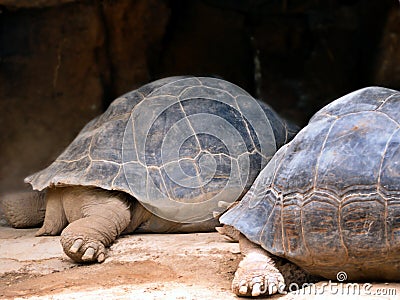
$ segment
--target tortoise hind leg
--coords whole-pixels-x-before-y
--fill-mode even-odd
[[[41,228],[36,232],[35,236],[52,235],[59,235],[68,223],[64,210],[62,200],[62,193],[63,193],[62,189],[54,188],[49,188],[46,193],[46,209],[44,222]]]
[[[130,208],[127,199],[120,193],[116,193],[105,191],[100,189],[71,187],[67,194],[65,193],[63,201],[67,217],[72,217],[71,222],[63,231],[61,235],[61,243],[65,253],[76,262],[92,262],[96,261],[100,262],[104,261],[106,253],[105,248],[112,244],[119,235],[126,229],[130,222],[131,216]],[[76,215],[76,207],[80,207],[80,215]]]

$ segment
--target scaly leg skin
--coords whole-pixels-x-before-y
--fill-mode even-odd
[[[283,276],[275,266],[273,261],[269,254],[259,246],[251,242],[241,234],[239,237],[239,242],[241,251],[244,256],[243,260],[240,263],[233,280],[232,285],[232,289],[235,294],[239,296],[252,296],[254,297],[262,295],[271,295],[284,290],[285,285]]]
[[[62,200],[62,189],[49,188],[46,193],[46,209],[44,222],[41,228],[37,231],[35,235],[38,236],[48,235],[52,236],[60,234],[65,227],[68,223],[64,210]]]
[[[20,228],[39,227],[43,224],[45,213],[45,193],[41,192],[33,191],[20,192],[10,193],[3,195],[0,200],[1,205],[6,218],[8,222],[12,227],[16,228]]]
[[[131,214],[127,199],[120,193],[109,192],[99,189],[72,187],[68,191],[64,193],[63,202],[65,211],[70,223],[61,234],[61,243],[65,253],[72,259],[77,262],[104,262],[106,255],[106,247],[113,243],[118,236],[126,229],[130,222]],[[80,207],[81,215],[77,214],[75,207]]]

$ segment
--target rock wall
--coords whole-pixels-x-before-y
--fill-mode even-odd
[[[25,176],[44,167],[57,157],[89,120],[103,111],[114,98],[149,81],[166,76],[184,74],[220,76],[239,85],[273,106],[279,113],[301,125],[305,124],[312,114],[326,103],[352,90],[369,85],[380,85],[400,89],[399,2],[392,0],[333,0],[329,1],[271,0],[176,0],[172,1],[154,0],[94,0],[88,1],[58,0],[0,0],[0,195],[26,188],[22,181]]]

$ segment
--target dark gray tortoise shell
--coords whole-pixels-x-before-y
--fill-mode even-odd
[[[116,190],[128,193],[137,199],[149,210],[162,218],[178,222],[195,222],[211,219],[215,213],[222,213],[224,206],[220,205],[221,201],[231,203],[236,200],[249,188],[259,172],[266,164],[280,146],[295,134],[267,105],[256,100],[238,86],[220,79],[203,77],[170,77],[153,82],[126,94],[115,100],[104,113],[86,125],[76,138],[50,166],[26,179],[37,191],[52,186],[79,185],[99,187],[108,190]]]
[[[307,126],[297,134],[291,142],[280,149],[259,176],[250,190],[243,198],[240,204],[221,217],[220,221],[226,224],[233,225],[252,241],[260,245],[271,253],[288,259],[314,274],[334,279],[340,271],[346,272],[349,279],[357,280],[374,279],[388,280],[398,279],[400,273],[400,95],[398,91],[377,87],[370,87],[353,92],[331,103],[316,113]]]

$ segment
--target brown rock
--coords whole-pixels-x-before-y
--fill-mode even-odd
[[[0,153],[0,192],[19,189],[24,186],[23,181],[24,177],[50,163],[74,137],[86,122],[102,111],[103,86],[102,85],[104,53],[104,35],[97,7],[77,2],[76,4],[31,11],[25,9],[1,14],[2,44],[0,66],[0,134],[1,138]]]
[[[393,5],[388,1],[364,1],[351,0],[345,1],[282,1],[287,4],[282,8],[282,13],[262,11],[254,19],[254,42],[260,65],[259,96],[271,104],[279,113],[300,124],[305,124],[312,115],[325,104],[353,90],[370,85],[371,71],[376,51],[376,47],[382,34],[382,26],[385,22],[388,9]]]
[[[246,27],[244,15],[234,10],[229,10],[219,6],[211,5],[207,2],[197,0],[193,1],[173,1],[171,20],[165,40],[165,47],[160,61],[154,61],[154,72],[160,77],[175,75],[184,75],[219,76],[240,86],[250,92],[253,88],[253,56],[250,39]]]
[[[384,28],[381,41],[379,46],[377,58],[375,64],[374,77],[373,81],[378,85],[399,89],[400,89],[400,31],[399,33],[400,25],[400,11],[399,7],[393,7],[391,10]]]
[[[0,5],[2,5],[9,8],[15,8],[13,9],[20,8],[40,8],[44,7],[57,6],[61,4],[73,2],[77,1],[75,0],[0,0]]]
[[[111,92],[113,96],[120,95],[152,80],[151,72],[153,63],[158,61],[162,47],[161,43],[164,36],[167,23],[169,19],[169,9],[164,1],[149,0],[133,1],[126,0],[122,1],[104,1],[103,8],[107,37],[107,48],[110,65],[111,77]],[[113,99],[106,99],[107,102]]]

